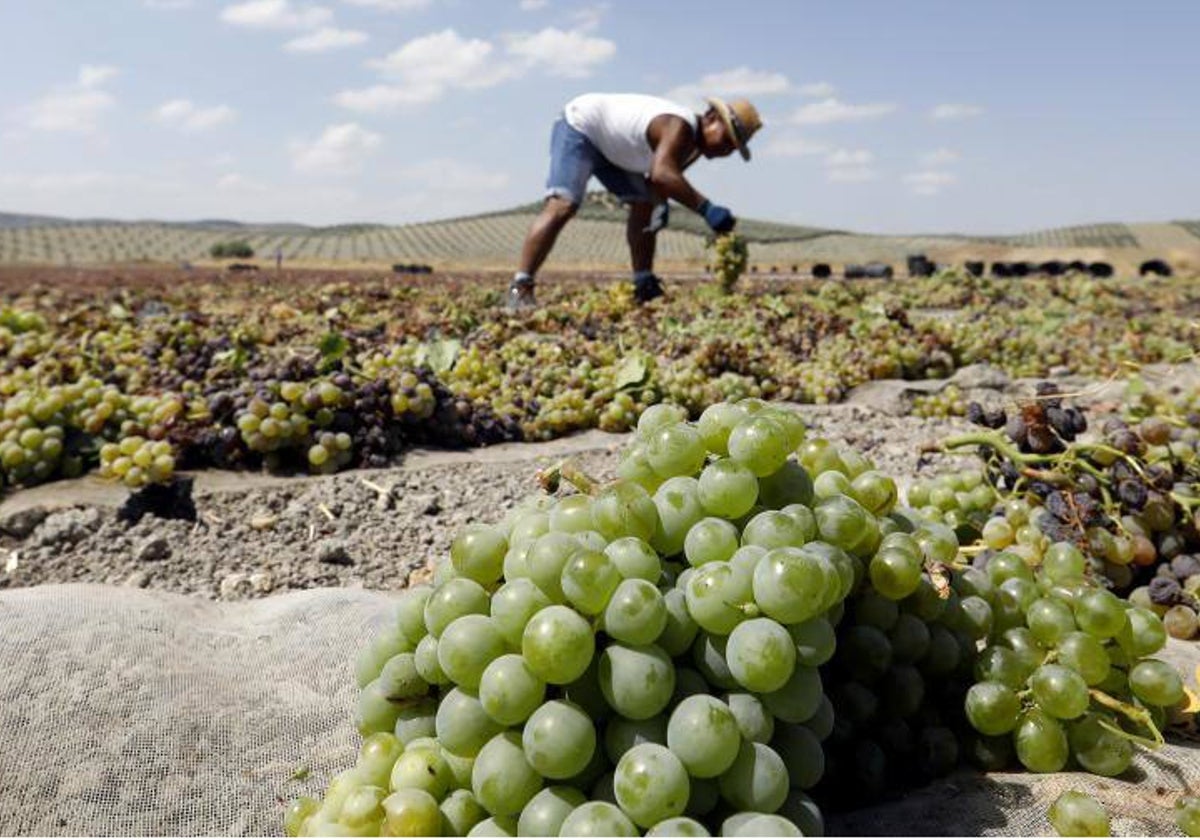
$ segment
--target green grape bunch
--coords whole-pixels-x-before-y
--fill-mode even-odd
[[[747,267],[749,252],[747,240],[739,234],[732,232],[715,236],[710,246],[713,252],[713,273],[722,292],[730,294]]]

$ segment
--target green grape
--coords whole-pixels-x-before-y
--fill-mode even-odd
[[[825,771],[825,755],[818,737],[810,730],[804,726],[793,724],[782,724],[776,728],[775,734],[770,744],[784,762],[791,787],[809,790],[819,783]]]
[[[604,611],[622,578],[617,567],[605,553],[582,549],[573,554],[563,569],[561,577],[561,588],[567,600],[576,610],[585,615],[596,615]]]
[[[1200,837],[1200,797],[1194,796],[1181,796],[1175,804],[1175,821],[1177,826],[1185,836],[1194,837]]]
[[[384,815],[382,829],[388,836],[411,837],[424,837],[439,835],[442,829],[442,816],[437,799],[424,790],[412,788],[397,789],[381,802]]]
[[[817,667],[824,664],[832,658],[836,647],[836,635],[833,627],[826,618],[818,616],[802,623],[787,625],[787,631],[796,647],[796,664],[812,667]]]
[[[619,715],[635,720],[643,720],[659,713],[668,705],[675,688],[675,669],[670,659],[657,645],[629,646],[613,643],[609,645],[600,656],[598,675],[601,690],[606,701]]]
[[[1011,552],[1003,551],[992,556],[988,561],[986,571],[993,586],[999,587],[1006,579],[1017,578],[1033,582],[1033,574],[1029,567],[1020,556]]]
[[[1057,834],[1064,837],[1085,836],[1111,836],[1111,832],[1109,816],[1101,804],[1089,795],[1076,791],[1066,791],[1058,796],[1048,810],[1049,821]]]
[[[757,546],[766,549],[801,546],[814,537],[814,530],[807,530],[801,520],[782,511],[767,510],[759,513],[746,523],[742,533],[741,540],[743,546]]]
[[[871,589],[863,589],[853,603],[853,616],[855,623],[870,626],[885,633],[893,627],[898,619],[900,611],[896,603]]]
[[[530,716],[523,729],[522,742],[526,758],[531,766],[544,777],[559,780],[571,778],[583,770],[591,759],[596,746],[596,733],[590,718],[580,707],[568,702],[555,700],[545,703]]]
[[[799,827],[789,820],[777,814],[763,814],[746,814],[749,818],[732,826],[728,829],[723,827],[722,832],[723,836],[738,836],[797,837],[804,836]],[[729,824],[731,820],[727,820],[725,825]]]
[[[829,602],[830,578],[818,555],[802,549],[786,547],[770,550],[756,565],[753,577],[754,600],[766,615],[784,624],[802,623],[819,615]]]
[[[753,416],[738,423],[730,432],[727,443],[730,458],[748,468],[759,478],[769,476],[782,467],[791,451],[787,429],[774,418],[763,416]]]
[[[366,686],[360,693],[356,702],[355,717],[355,724],[359,733],[365,736],[375,732],[385,732],[393,730],[400,709],[400,705],[388,699],[378,678]]]
[[[691,776],[698,778],[712,778],[722,774],[731,766],[738,753],[741,742],[741,733],[738,721],[729,706],[712,696],[700,694],[689,697],[680,702],[671,713],[667,726],[666,737],[667,746],[678,758]]]
[[[416,738],[436,736],[436,720],[437,702],[434,698],[430,697],[404,703],[399,711],[393,731],[395,736],[401,744],[406,746]]]
[[[776,718],[791,723],[802,723],[809,719],[819,708],[823,694],[821,677],[817,669],[803,666],[797,666],[786,684],[778,690],[763,695],[762,699],[766,707]]]
[[[927,653],[931,638],[928,626],[922,620],[907,612],[901,612],[894,627],[888,635],[894,661],[910,664],[920,661]],[[802,663],[812,665],[811,661]]]
[[[741,623],[732,630],[727,640],[726,659],[731,673],[746,690],[758,693],[767,693],[781,688],[790,678],[796,662],[796,647],[791,637],[783,626],[768,618],[755,618]]]
[[[885,635],[875,627],[864,625],[856,625],[848,628],[839,642],[837,654],[839,662],[851,678],[866,683],[872,683],[881,678],[891,665],[892,656],[890,646]]]
[[[1045,712],[1059,719],[1074,719],[1086,711],[1089,701],[1087,684],[1079,673],[1070,668],[1055,664],[1047,664],[1038,668],[1030,678],[1030,686],[1035,700]]]
[[[397,625],[406,640],[415,646],[427,633],[424,616],[424,608],[433,591],[432,587],[425,585],[417,585],[410,588],[401,593],[398,599],[396,609]]]
[[[391,769],[389,782],[392,790],[409,789],[422,789],[439,801],[448,791],[453,783],[453,777],[440,749],[436,745],[407,747],[396,761]]]
[[[993,623],[993,616],[991,606],[985,599],[978,596],[971,595],[963,598],[960,603],[960,616],[955,628],[967,633],[972,641],[984,640],[990,635]]]
[[[684,543],[684,553],[687,560],[693,567],[699,567],[711,562],[724,562],[729,560],[738,549],[739,535],[736,527],[724,519],[713,517],[706,517],[695,524],[688,530]]]
[[[807,471],[796,461],[789,459],[775,472],[758,480],[757,491],[758,498],[765,507],[779,509],[795,503],[810,505],[814,497],[813,480]]]
[[[657,584],[662,576],[662,564],[658,555],[645,540],[634,537],[623,537],[612,541],[603,551],[613,561],[622,577],[626,579],[638,578]]]
[[[1075,632],[1076,628],[1074,617],[1070,606],[1055,598],[1042,597],[1036,600],[1028,607],[1026,619],[1029,629],[1039,644],[1048,647],[1054,646],[1069,633]]]
[[[550,528],[548,513],[542,511],[534,510],[517,517],[514,521],[508,537],[510,548],[528,543],[548,532]]]
[[[644,836],[671,837],[707,837],[711,836],[703,824],[690,817],[674,817],[658,823],[649,829]]]
[[[659,529],[649,543],[663,556],[673,556],[682,552],[688,530],[705,516],[705,510],[699,499],[697,479],[686,476],[677,476],[668,479],[656,490],[653,497],[660,518]]]
[[[450,792],[440,805],[446,831],[453,836],[466,836],[471,829],[488,817],[488,813],[468,790],[461,789]]]
[[[786,800],[789,789],[787,770],[781,757],[767,745],[751,742],[743,742],[735,761],[719,779],[721,794],[732,806],[741,810],[767,813],[776,811]]]
[[[975,684],[969,689],[964,704],[968,719],[976,730],[986,735],[1000,735],[1010,732],[1016,727],[1021,709],[1020,701],[1011,687],[998,682],[984,681]]]
[[[879,545],[881,537],[876,519],[855,500],[847,496],[838,496],[826,500],[817,505],[814,510],[818,531],[821,539],[852,554],[865,557],[873,553]]]
[[[460,687],[472,690],[477,689],[484,670],[491,662],[505,652],[505,641],[487,615],[466,615],[452,621],[443,631],[438,640],[438,660],[444,674]]]
[[[836,721],[833,706],[827,696],[823,695],[817,710],[803,725],[811,731],[821,741],[827,740],[834,730]]]
[[[681,655],[691,647],[696,637],[699,628],[688,609],[685,593],[678,588],[674,587],[667,591],[663,597],[664,606],[666,611],[666,621],[662,631],[655,641],[669,656],[674,657]]]
[[[610,716],[611,710],[608,706],[600,689],[599,680],[599,666],[598,657],[594,657],[580,677],[574,681],[565,685],[562,692],[565,699],[584,709],[594,720],[601,721]]]
[[[689,798],[690,788],[688,774],[682,762],[671,750],[656,744],[645,743],[634,746],[623,755],[614,770],[614,790],[618,805],[638,826],[649,827],[663,820],[682,815]]]
[[[512,726],[524,722],[542,703],[545,693],[545,683],[534,674],[519,654],[505,654],[492,661],[484,671],[479,685],[478,698],[486,713],[496,722],[506,726]]]
[[[659,526],[658,511],[650,494],[642,486],[629,481],[619,480],[604,489],[592,504],[592,517],[598,530],[608,540],[630,537],[645,540],[652,539]]]
[[[387,787],[394,764],[403,751],[404,746],[392,733],[378,732],[366,737],[359,751],[358,759],[355,766],[355,770],[365,785]]]
[[[385,628],[383,632],[358,654],[355,665],[355,679],[357,687],[361,688],[376,679],[380,674],[385,664],[393,657],[410,649],[411,645],[398,628]]]
[[[451,622],[460,617],[473,614],[487,615],[489,610],[489,597],[487,591],[478,583],[467,578],[455,577],[438,586],[428,597],[424,609],[424,621],[430,635],[437,638]]]
[[[708,632],[726,635],[746,617],[745,605],[752,601],[747,579],[727,563],[710,563],[696,571],[686,583],[685,592],[687,608],[698,626]]]
[[[484,525],[473,524],[465,527],[454,540],[451,546],[450,557],[458,576],[470,579],[485,586],[496,582],[501,576],[504,557],[508,547],[504,536],[498,529]]]
[[[1136,697],[1146,703],[1154,706],[1171,707],[1180,702],[1184,696],[1184,687],[1178,671],[1166,662],[1153,659],[1144,659],[1136,664],[1129,672],[1129,685]]]
[[[559,836],[570,837],[592,837],[635,836],[639,834],[637,827],[622,810],[613,803],[600,801],[592,801],[579,806],[564,821],[559,832]]]
[[[556,605],[542,609],[531,618],[524,631],[522,639],[522,654],[529,668],[545,682],[559,685],[573,682],[583,674],[595,653],[595,639],[591,628],[584,618],[569,608]]]
[[[664,745],[668,744],[668,724],[665,716],[659,715],[643,720],[634,721],[619,717],[612,718],[606,726],[604,736],[604,748],[605,756],[614,766],[630,748],[642,743],[653,743]]]
[[[514,732],[509,731],[497,734],[485,744],[478,754],[472,770],[471,787],[476,799],[488,812],[497,817],[517,815],[543,786],[543,780],[526,759],[521,737]]]
[[[1131,657],[1137,659],[1152,655],[1164,647],[1167,640],[1167,634],[1162,622],[1155,613],[1145,608],[1135,607],[1127,610],[1128,622],[1117,635],[1118,642],[1123,650]]]
[[[594,529],[595,524],[592,512],[593,499],[585,494],[577,493],[559,499],[549,511],[549,523],[550,531],[569,534]]]
[[[774,716],[770,714],[762,700],[753,694],[736,692],[725,695],[725,702],[736,721],[743,738],[750,741],[769,743],[774,734],[775,724]]]
[[[719,402],[708,406],[701,414],[697,424],[706,447],[711,451],[720,455],[728,454],[727,444],[729,435],[735,426],[751,414],[748,408],[731,402]]]
[[[310,797],[300,797],[288,804],[284,820],[285,834],[290,837],[297,837],[301,834],[305,821],[319,810],[321,803],[317,800]]]
[[[1133,759],[1133,747],[1129,740],[1102,726],[1102,721],[1115,729],[1119,728],[1111,717],[1102,714],[1090,713],[1068,725],[1068,739],[1072,754],[1081,766],[1090,773],[1110,777],[1120,776],[1129,767]]]
[[[1023,766],[1032,772],[1043,773],[1059,772],[1066,764],[1069,753],[1069,748],[1067,736],[1061,724],[1054,718],[1035,707],[1023,715],[1015,731],[1014,739],[1018,758]]]
[[[856,476],[851,483],[851,496],[868,511],[877,516],[887,514],[895,505],[898,498],[898,493],[896,485],[893,479],[875,470],[867,470]]]
[[[559,531],[551,531],[535,540],[530,548],[527,560],[530,578],[552,603],[562,603],[566,599],[561,587],[562,572],[568,561],[580,548],[579,542],[573,535]]]
[[[615,590],[604,611],[604,629],[607,634],[618,641],[631,645],[643,645],[652,643],[662,634],[668,623],[668,612],[664,596],[654,585],[644,580],[635,578],[621,581]]]
[[[646,408],[638,418],[636,430],[638,437],[644,440],[649,439],[654,431],[666,426],[686,421],[688,415],[686,410],[679,406],[668,403],[657,403]]]
[[[1082,578],[1086,570],[1087,561],[1082,552],[1073,544],[1064,542],[1059,542],[1051,545],[1043,554],[1041,565],[1042,570],[1051,581],[1062,582],[1077,580]]]
[[[552,786],[543,789],[531,798],[522,811],[518,820],[517,831],[518,836],[526,836],[557,837],[563,824],[572,811],[586,802],[586,797],[576,788],[565,786]]]
[[[1127,620],[1123,603],[1114,595],[1106,590],[1098,589],[1091,589],[1077,598],[1074,606],[1075,618],[1080,630],[1099,639],[1107,639],[1117,635],[1122,629]]]
[[[467,837],[514,837],[518,836],[517,820],[511,816],[494,816],[477,823],[468,833]]]
[[[789,793],[778,813],[786,818],[796,825],[805,837],[821,837],[825,835],[825,827],[820,808],[808,795],[801,791],[793,789]]]
[[[378,834],[386,813],[382,804],[388,795],[388,791],[381,787],[373,786],[363,786],[354,790],[346,799],[338,816],[338,821],[349,833],[362,835]]]
[[[435,723],[437,739],[445,750],[460,757],[475,757],[486,742],[503,729],[487,713],[477,696],[462,689],[454,688],[443,697],[438,707]]]
[[[445,685],[450,683],[449,679],[442,670],[438,657],[438,642],[436,636],[428,635],[422,639],[414,653],[414,661],[417,671],[421,678],[431,685]]]
[[[1110,658],[1103,645],[1089,634],[1082,632],[1072,632],[1063,637],[1058,643],[1057,656],[1059,663],[1077,672],[1088,686],[1097,685],[1103,681],[1110,671]]]
[[[868,571],[872,586],[882,595],[896,601],[904,599],[913,593],[920,583],[922,568],[921,558],[905,552],[882,549],[870,560]]]
[[[517,579],[506,582],[491,596],[490,613],[494,626],[509,646],[515,649],[521,647],[524,630],[531,618],[541,610],[552,605],[549,599],[531,579]]]
[[[695,475],[703,467],[707,452],[700,432],[694,425],[684,422],[662,426],[647,437],[646,455],[651,466],[657,474],[664,478]]]

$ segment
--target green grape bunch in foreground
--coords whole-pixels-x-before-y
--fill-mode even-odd
[[[954,530],[900,506],[896,484],[860,454],[808,436],[800,416],[757,400],[715,403],[692,424],[678,407],[662,403],[643,412],[613,482],[599,483],[568,463],[540,476],[546,486],[573,489],[528,499],[497,523],[464,527],[431,582],[401,593],[393,622],[358,656],[356,725],[363,738],[357,763],[332,778],[322,800],[302,798],[289,805],[284,824],[289,835],[615,836],[822,835],[824,810],[852,805],[944,775],[963,762],[1051,773],[1072,765],[1103,776],[1123,773],[1138,749],[1156,746],[1166,714],[1184,697],[1178,673],[1153,657],[1167,638],[1157,614],[1123,603],[1088,578],[1085,557],[1070,545],[1055,546],[1036,570],[1012,553],[997,553],[983,569],[961,564]]]

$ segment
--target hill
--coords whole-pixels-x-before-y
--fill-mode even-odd
[[[290,223],[257,224],[215,219],[186,222],[83,220],[0,212],[0,263],[89,264],[139,261],[170,262],[205,261],[213,244],[232,239],[247,239],[260,259],[271,259],[278,249],[289,263],[383,265],[399,262],[424,262],[443,268],[511,268],[524,236],[540,205],[528,204],[506,210],[439,221],[401,225],[355,224],[319,227]],[[1008,236],[972,236],[956,234],[885,236],[743,218],[738,229],[751,243],[751,261],[765,271],[820,262],[840,263],[875,260],[901,264],[909,253],[920,252],[940,261],[1019,259],[1108,259],[1123,269],[1151,256],[1200,267],[1200,220],[1152,224],[1107,223],[1049,229]],[[618,269],[628,265],[624,209],[607,194],[592,193],[560,238],[548,267]],[[658,237],[659,264],[665,268],[699,268],[706,262],[707,231],[700,217],[678,206],[671,213],[671,226]]]

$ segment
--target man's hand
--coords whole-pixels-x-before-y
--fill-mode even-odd
[[[731,211],[725,207],[713,204],[707,198],[697,209],[711,229],[717,233],[727,233],[734,228],[736,221]]]
[[[669,219],[669,207],[668,202],[664,201],[654,206],[649,223],[643,231],[647,233],[655,233],[667,227]]]

